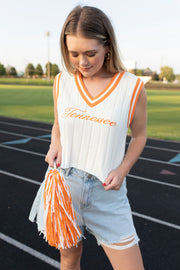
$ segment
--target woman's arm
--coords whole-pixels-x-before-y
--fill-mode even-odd
[[[104,188],[107,190],[113,189],[115,190],[119,190],[124,178],[129,172],[135,163],[142,152],[144,148],[146,141],[147,136],[146,134],[147,112],[147,102],[146,93],[144,87],[143,87],[137,102],[134,114],[133,120],[130,126],[131,131],[132,133],[132,137],[128,147],[127,152],[123,161],[120,166],[116,169],[110,172],[106,180],[105,181]]]
[[[54,162],[56,158],[56,166],[59,167],[61,163],[61,153],[62,151],[60,139],[60,130],[58,121],[58,117],[57,106],[56,98],[55,87],[53,90],[54,108],[54,123],[52,129],[51,138],[51,142],[48,153],[47,154],[45,158],[45,161],[50,164],[49,165],[50,167],[54,167]]]

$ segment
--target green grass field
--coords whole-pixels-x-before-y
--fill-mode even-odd
[[[5,85],[0,85],[0,115],[11,117],[26,119],[47,122],[53,122],[53,105],[52,90],[52,86],[35,86]]]
[[[11,85],[0,85],[0,115],[3,116],[13,117],[32,120],[52,123],[54,118],[53,113],[53,109],[52,86],[33,86]],[[180,140],[180,91],[166,90],[147,90],[148,106],[148,126],[147,124],[148,137],[160,138],[164,139],[175,140]]]
[[[161,138],[165,139],[180,140],[180,91],[166,90],[147,90],[148,108],[148,122],[147,126],[148,136],[151,137]]]
[[[4,78],[0,77],[0,84],[4,84],[17,85],[44,85],[42,86],[47,85],[53,85],[54,79],[51,79],[50,82],[46,79],[39,78],[33,79],[29,78],[31,79],[21,78]]]

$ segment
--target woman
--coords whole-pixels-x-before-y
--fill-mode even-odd
[[[137,270],[144,269],[138,242],[139,240],[133,224],[131,211],[127,197],[126,182],[126,176],[142,152],[146,141],[146,93],[142,82],[135,76],[125,71],[118,54],[114,31],[110,22],[106,15],[98,9],[93,7],[83,7],[77,6],[69,15],[64,24],[61,35],[61,50],[66,70],[56,76],[53,90],[55,119],[52,131],[52,136],[50,148],[45,159],[50,167],[54,167],[54,160],[61,170],[70,189],[78,223],[83,233],[84,227],[96,237],[98,244],[102,245],[114,269]],[[61,270],[79,270],[82,251],[82,239],[80,239],[77,247],[61,250]],[[132,137],[125,157],[124,155],[128,126],[131,130]]]

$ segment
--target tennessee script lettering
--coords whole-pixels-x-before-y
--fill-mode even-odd
[[[85,113],[87,112],[76,108],[68,107],[67,109],[66,107],[64,114],[63,112],[61,116],[64,118],[70,117],[72,118],[76,118],[84,120],[87,120],[95,122],[102,124],[113,126],[116,126],[117,124],[116,122],[110,121],[112,120],[97,117],[88,115]]]

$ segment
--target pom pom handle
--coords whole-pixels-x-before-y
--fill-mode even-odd
[[[54,169],[58,170],[57,169],[56,160],[54,160]]]
[[[54,166],[49,166],[49,168],[58,170],[56,163],[56,158],[54,161]]]

